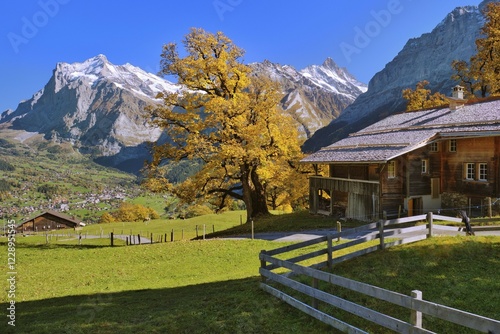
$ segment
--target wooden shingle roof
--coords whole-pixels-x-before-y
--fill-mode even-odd
[[[46,219],[70,226],[75,227],[82,226],[82,221],[73,217],[67,215],[59,212],[49,210],[37,215],[18,224],[18,226],[20,226],[28,222],[30,222],[38,218],[42,217]]]
[[[466,105],[459,109],[453,110],[446,108],[403,113],[390,116],[318,151],[301,160],[304,163],[361,163],[386,162],[394,158],[441,139],[492,136],[500,136],[500,99],[471,105]]]

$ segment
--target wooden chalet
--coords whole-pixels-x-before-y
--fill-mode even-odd
[[[75,218],[58,212],[52,211],[47,211],[40,214],[21,223],[17,227],[17,232],[20,233],[41,232],[46,231],[57,230],[70,228],[75,229],[85,225],[81,221]]]
[[[446,209],[461,208],[468,205],[478,205],[487,198],[500,198],[500,100],[495,100],[474,104],[465,104],[462,87],[456,86],[448,108],[444,108],[402,113],[390,116],[304,158],[301,162],[315,165],[316,175],[309,177],[310,191],[310,212],[315,213],[338,214],[346,217],[367,221],[376,220],[386,214],[390,217],[404,215],[408,216]],[[319,174],[319,165],[326,165],[324,175]]]

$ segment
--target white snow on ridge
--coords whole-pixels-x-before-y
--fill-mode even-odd
[[[91,86],[103,80],[110,81],[119,88],[128,90],[147,98],[154,99],[158,93],[165,91],[170,92],[174,92],[179,90],[179,86],[156,75],[145,71],[128,63],[124,65],[112,65],[103,54],[89,59],[81,63],[60,63],[57,67],[61,73],[66,82],[71,82],[83,78]],[[56,85],[56,92],[58,89],[60,85]]]
[[[327,59],[322,65],[312,65],[300,71],[300,74],[307,78],[314,84],[319,87],[337,94],[341,94],[355,99],[356,96],[367,91],[367,85],[359,82],[344,69],[337,66],[331,59]]]

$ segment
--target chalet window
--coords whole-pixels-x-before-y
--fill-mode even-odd
[[[476,174],[475,163],[466,163],[465,166],[465,179],[468,180],[474,180],[476,176]]]
[[[429,147],[431,152],[438,152],[438,143],[436,142],[434,142],[430,144]]]
[[[388,178],[395,178],[396,176],[396,161],[389,161],[387,167],[388,165]]]
[[[465,163],[464,166],[464,176],[466,180],[487,181],[488,173],[488,168],[487,163]]]
[[[428,174],[429,172],[429,160],[427,159],[422,159],[421,164],[421,173],[424,174]]]
[[[453,139],[449,140],[449,152],[457,152],[457,144],[456,139]]]
[[[478,180],[483,181],[487,181],[487,164],[485,163],[479,163],[478,166]]]

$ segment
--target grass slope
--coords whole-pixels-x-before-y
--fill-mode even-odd
[[[16,328],[8,327],[6,316],[0,324],[0,333],[278,333],[332,333],[332,329],[279,301],[259,289],[258,254],[262,249],[273,249],[288,244],[258,240],[226,240],[222,239],[172,242],[151,245],[107,247],[108,239],[85,239],[80,247],[73,238],[58,238],[45,246],[45,236],[17,237],[16,256]],[[407,294],[414,289],[422,290],[425,299],[500,320],[500,284],[497,277],[500,267],[500,237],[437,237],[432,239],[377,252],[333,267],[334,273]],[[407,320],[409,313],[335,288],[336,292]],[[235,224],[239,227],[239,213],[197,218],[203,221],[219,224],[218,219],[226,220],[226,228]],[[441,333],[468,333],[424,317],[424,321]],[[387,332],[336,310],[334,315],[368,328],[373,333]],[[7,264],[7,246],[5,238],[0,238],[0,261]],[[6,310],[8,300],[6,294],[1,294],[0,309]],[[266,224],[278,225],[285,217],[279,216]],[[194,224],[196,220],[179,221],[174,223]],[[8,291],[7,280],[3,281],[3,290]],[[268,229],[265,224],[260,224],[262,229]],[[287,217],[299,221],[294,215]],[[310,225],[296,224],[304,228]]]
[[[327,327],[283,305],[263,292],[258,287],[258,254],[261,249],[276,247],[274,242],[243,240],[236,241],[218,240],[169,243],[142,246],[116,247],[51,245],[45,246],[43,237],[28,237],[20,240],[16,250],[18,259],[16,300],[17,320],[15,331],[7,327],[4,320],[0,325],[0,332],[33,333],[202,333],[210,332],[223,333],[271,333],[277,329],[292,333],[315,333],[317,329],[327,330]],[[0,260],[6,262],[4,251]],[[6,295],[2,295],[2,302],[6,302]],[[5,310],[6,303],[0,306]]]
[[[121,197],[134,198],[141,192],[135,176],[110,168],[106,168],[93,162],[90,157],[79,154],[68,144],[64,145],[50,144],[38,137],[37,141],[20,143],[15,140],[8,141],[4,138],[0,142],[0,164],[5,167],[0,169],[0,180],[10,188],[0,192],[2,203],[0,210],[0,218],[22,220],[46,210],[60,210],[62,205],[67,205],[71,214],[87,221],[94,219],[105,209],[116,208],[122,201]],[[12,168],[5,168],[6,164]]]

